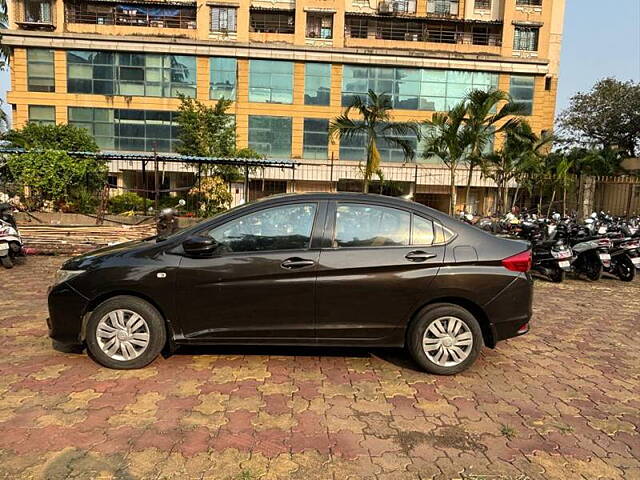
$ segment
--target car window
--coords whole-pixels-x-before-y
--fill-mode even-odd
[[[414,215],[413,219],[412,242],[413,245],[431,245],[434,240],[434,229],[433,222],[418,216]]]
[[[271,208],[252,213],[226,223],[209,231],[208,235],[214,239],[220,245],[219,249],[220,253],[229,252],[244,252],[303,249],[309,248],[312,229],[316,211],[316,204],[297,204]]]
[[[387,207],[357,204],[340,204],[337,209],[336,216],[335,237],[333,246],[342,248],[355,247],[396,246],[410,245],[410,214],[404,211]]]

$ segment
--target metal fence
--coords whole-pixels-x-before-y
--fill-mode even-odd
[[[640,177],[621,176],[619,177],[595,177],[595,191],[593,197],[593,209],[596,211],[603,211],[618,216],[634,216],[640,214]]]

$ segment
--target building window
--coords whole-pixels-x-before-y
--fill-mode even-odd
[[[457,16],[459,12],[459,0],[427,0],[427,13],[432,14],[444,16]]]
[[[237,73],[237,59],[229,57],[212,57],[210,60],[210,99],[224,98],[234,100],[236,97]]]
[[[477,10],[490,10],[491,8],[491,0],[475,0],[474,8]]]
[[[287,158],[291,157],[292,131],[292,119],[288,117],[256,116],[249,116],[249,148],[269,157],[274,157]]]
[[[553,80],[553,78],[548,76],[545,79],[545,90],[548,91],[552,90]]]
[[[347,37],[352,38],[359,38],[364,39],[368,38],[368,19],[361,17],[346,17],[345,22],[345,33]]]
[[[54,50],[30,48],[27,51],[27,75],[28,91],[39,92],[55,92],[54,56]]]
[[[304,121],[303,146],[303,157],[309,159],[328,159],[328,135],[329,121],[326,119],[317,119],[305,118]]]
[[[539,27],[521,26],[515,26],[514,45],[514,50],[523,51],[538,51],[539,33]]]
[[[536,6],[540,7],[542,4],[542,0],[516,0],[516,6]]]
[[[331,64],[323,63],[305,63],[305,105],[330,105],[331,70]]]
[[[37,123],[42,124],[55,125],[55,106],[49,106],[31,105],[28,107],[29,117],[29,122]]]
[[[151,151],[168,152],[175,151],[175,147],[178,141],[178,127],[174,119],[175,113],[165,111],[91,108],[81,107],[68,107],[69,123],[86,129],[93,135],[100,148],[104,150],[135,151]]]
[[[81,0],[65,0],[65,14],[67,23],[75,23],[101,25],[117,25],[139,27],[197,29],[197,12],[195,6],[183,6],[175,4],[163,6],[158,1],[153,4],[139,1],[130,3],[122,2],[106,2],[102,0],[87,1]]]
[[[24,7],[24,20],[28,23],[37,23],[52,24],[52,7],[51,0],[25,0]]]
[[[385,93],[391,96],[393,108],[409,110],[447,111],[464,98],[468,92],[475,89],[490,90],[497,88],[498,80],[498,75],[493,73],[450,70],[443,70],[379,67],[367,67],[351,65],[345,65],[343,71],[342,106],[349,106],[356,96],[366,98],[368,90],[372,90],[377,93]]]
[[[250,60],[249,67],[249,101],[252,102],[293,104],[293,62],[283,61],[259,60]]]
[[[67,51],[68,71],[68,92],[109,95],[167,97],[176,97],[182,94],[192,97],[196,97],[196,56],[119,53],[97,51]]]
[[[283,11],[277,12],[252,9],[250,11],[250,32],[287,34],[295,34],[295,11]]]
[[[524,115],[531,115],[533,112],[534,88],[535,78],[532,76],[511,76],[510,87],[510,94],[514,103],[520,106]]]
[[[237,7],[216,7],[211,7],[211,32],[236,32]]]
[[[366,160],[366,139],[364,134],[340,139],[340,160],[362,161]],[[389,142],[383,139],[378,139],[377,146],[382,162],[403,163],[406,159],[402,148],[393,142]],[[419,148],[417,135],[409,134],[395,137],[411,142],[417,158],[421,152]]]
[[[307,15],[306,37],[311,38],[332,39],[333,35],[333,14],[309,13]]]

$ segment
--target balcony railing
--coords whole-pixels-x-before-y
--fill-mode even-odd
[[[92,5],[85,2],[75,2],[67,5],[66,12],[66,22],[71,23],[101,25],[108,25],[163,28],[186,29],[197,29],[196,14],[196,8],[152,9],[132,6],[124,8],[121,6],[105,8],[101,6],[91,9]]]
[[[466,31],[454,28],[447,28],[442,25],[432,25],[414,21],[382,20],[378,19],[375,23],[369,23],[368,19],[359,18],[348,18],[345,27],[345,37],[350,38],[373,38],[382,40],[424,42],[450,44],[459,44],[489,46],[502,46],[502,36],[501,32],[477,31]]]
[[[288,34],[295,34],[295,11],[272,12],[252,9],[250,12],[250,32],[265,33]]]

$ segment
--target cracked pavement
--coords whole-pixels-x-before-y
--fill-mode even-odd
[[[62,257],[30,257],[24,265],[0,272],[3,288],[0,316],[0,478],[15,479],[302,479],[640,479],[640,356],[638,345],[640,282],[627,284],[608,278],[594,284],[573,279],[559,285],[536,281],[533,329],[528,335],[502,343],[494,350],[485,349],[473,368],[454,377],[437,377],[417,371],[402,350],[384,350],[221,347],[187,349],[138,371],[117,371],[101,368],[86,356],[54,352],[46,333],[46,289]]]

